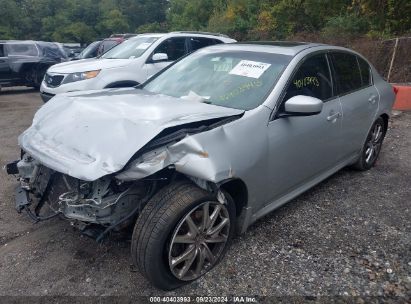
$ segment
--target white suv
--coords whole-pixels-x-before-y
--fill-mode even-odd
[[[75,91],[92,90],[107,88],[134,86],[143,82],[176,60],[200,48],[211,45],[223,43],[232,43],[236,41],[224,35],[219,34],[195,32],[174,32],[166,34],[141,34],[126,41],[105,53],[101,57],[57,64],[48,69],[41,84],[40,93],[44,102],[46,102],[56,94]]]

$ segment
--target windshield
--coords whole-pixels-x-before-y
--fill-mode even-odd
[[[260,105],[273,88],[282,72],[293,57],[286,55],[240,51],[230,52],[211,52],[204,50],[187,57],[176,64],[145,85],[144,89],[152,92],[190,100],[208,103],[221,106],[245,110],[250,110]]]
[[[136,58],[142,55],[149,46],[158,39],[157,37],[143,36],[142,37],[134,38],[125,41],[121,44],[115,47],[107,52],[100,57],[110,59],[131,59]]]
[[[52,58],[56,59],[67,58],[66,54],[63,49],[59,47],[60,46],[56,43],[50,42],[38,42],[37,45],[39,49],[42,56],[45,57]]]
[[[79,54],[78,58],[84,59],[85,58],[89,58],[96,57],[98,48],[101,42],[102,41],[95,41],[90,44]]]

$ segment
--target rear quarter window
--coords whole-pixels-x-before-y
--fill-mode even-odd
[[[360,71],[359,66],[357,60],[357,56],[351,54],[345,53],[334,53],[331,55],[336,75],[336,78],[339,94],[346,94],[353,91],[360,89],[363,85]]]
[[[362,82],[362,86],[364,87],[368,86],[372,84],[371,69],[368,63],[363,59],[359,57],[356,58],[358,58],[358,62],[361,74]]]

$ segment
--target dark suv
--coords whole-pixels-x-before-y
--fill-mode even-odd
[[[49,42],[27,41],[0,41],[0,87],[21,85],[38,88],[40,85],[46,71],[50,66],[60,62],[67,61],[67,57],[62,49],[55,43]]]

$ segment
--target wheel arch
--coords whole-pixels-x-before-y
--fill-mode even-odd
[[[388,128],[389,115],[386,113],[381,114],[380,117],[384,120],[384,124],[385,130],[386,132]]]
[[[115,88],[132,87],[140,84],[136,81],[132,80],[125,80],[121,81],[118,81],[110,83],[103,88]]]
[[[214,182],[209,180],[205,180],[198,178],[185,174],[177,173],[175,179],[186,178],[192,181],[199,187],[207,191],[213,191],[220,190],[224,193],[227,193],[232,200],[234,204],[235,208],[236,224],[236,229],[237,233],[244,233],[251,222],[252,209],[249,205],[249,198],[248,189],[246,183],[242,179],[238,178],[231,178],[223,180],[219,182]]]
[[[223,190],[229,194],[233,200],[236,206],[236,213],[237,217],[240,216],[242,209],[247,206],[248,202],[248,190],[246,185],[241,179],[235,178],[236,179],[232,179],[226,180],[219,184],[219,188]]]
[[[246,183],[242,180],[238,178],[233,178],[222,181],[218,184],[218,188],[229,194],[232,199],[233,199],[236,211],[236,232],[240,234],[246,231],[251,222],[251,218],[252,210],[248,205],[249,201],[248,190]]]

